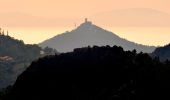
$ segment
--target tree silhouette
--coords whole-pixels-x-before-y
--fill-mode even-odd
[[[12,90],[9,94],[7,100],[43,100],[47,99],[66,100],[125,100],[131,100],[158,99],[169,98],[170,88],[170,68],[169,62],[163,63],[160,62],[159,59],[152,59],[148,54],[142,53],[137,54],[135,50],[133,51],[124,51],[123,48],[115,46],[112,47],[108,46],[101,47],[96,46],[92,47],[88,47],[76,49],[73,51],[75,52],[65,53],[53,56],[47,56],[38,60],[38,61],[33,62],[27,70],[19,76]]]

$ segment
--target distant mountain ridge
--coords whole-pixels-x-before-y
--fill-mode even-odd
[[[45,47],[48,46],[52,48],[54,48],[60,52],[69,52],[74,50],[72,49],[79,48],[89,46],[95,46],[93,45],[102,46],[108,45],[112,46],[114,45],[121,46],[126,50],[131,50],[135,49],[139,52],[145,52],[150,53],[154,51],[155,47],[151,46],[147,46],[128,41],[128,40],[120,38],[120,37],[113,33],[99,27],[95,25],[91,22],[86,19],[84,23],[83,23],[74,30],[73,30],[70,32],[66,32],[62,34],[56,36],[43,42],[39,44],[41,47]]]

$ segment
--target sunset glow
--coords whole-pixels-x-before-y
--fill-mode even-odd
[[[113,32],[121,37],[134,42],[147,45],[153,45],[157,46],[164,45],[170,43],[170,10],[169,6],[170,2],[169,0],[127,0],[129,1],[121,0],[0,0],[1,4],[0,15],[0,26],[5,30],[9,30],[10,35],[18,39],[22,39],[25,43],[32,44],[39,43],[45,40],[62,33],[66,31],[70,31],[75,29],[75,24],[77,26],[81,24],[86,16],[96,25]]]

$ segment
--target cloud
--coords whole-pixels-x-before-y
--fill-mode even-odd
[[[123,26],[128,27],[132,26],[141,27],[169,27],[170,25],[170,14],[153,9],[147,8],[131,8],[129,9],[117,10],[105,12],[99,13],[91,16],[91,18],[97,22],[102,25],[119,26]]]
[[[170,27],[170,14],[164,12],[158,11],[154,9],[146,8],[130,8],[132,9],[115,10],[106,12],[102,12],[97,14],[95,14],[89,17],[95,24],[104,26],[119,27],[161,27]],[[12,12],[14,13],[0,13],[0,26],[9,27],[63,27],[74,26],[72,25],[76,22],[81,23],[84,18],[47,18],[36,16],[31,15],[23,13],[16,13]]]
[[[80,20],[76,18],[75,19],[71,18],[70,19],[68,18],[47,18],[36,16],[31,15],[23,13],[17,13],[11,12],[13,13],[0,13],[0,26],[9,27],[62,27],[66,26],[71,25],[75,22],[73,21]]]

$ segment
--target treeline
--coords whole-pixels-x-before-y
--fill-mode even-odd
[[[107,46],[101,47],[93,46],[95,47],[90,47],[75,49],[74,52],[60,54],[60,55],[51,56],[47,56],[38,60],[33,62],[18,78],[12,89],[8,95],[6,96],[6,100],[133,100],[158,99],[162,100],[166,98],[170,98],[169,94],[170,92],[170,62],[168,61],[161,63],[158,58],[152,59],[148,54],[142,53],[136,53],[136,50],[130,51],[124,51],[123,48],[115,46],[113,47]]]

